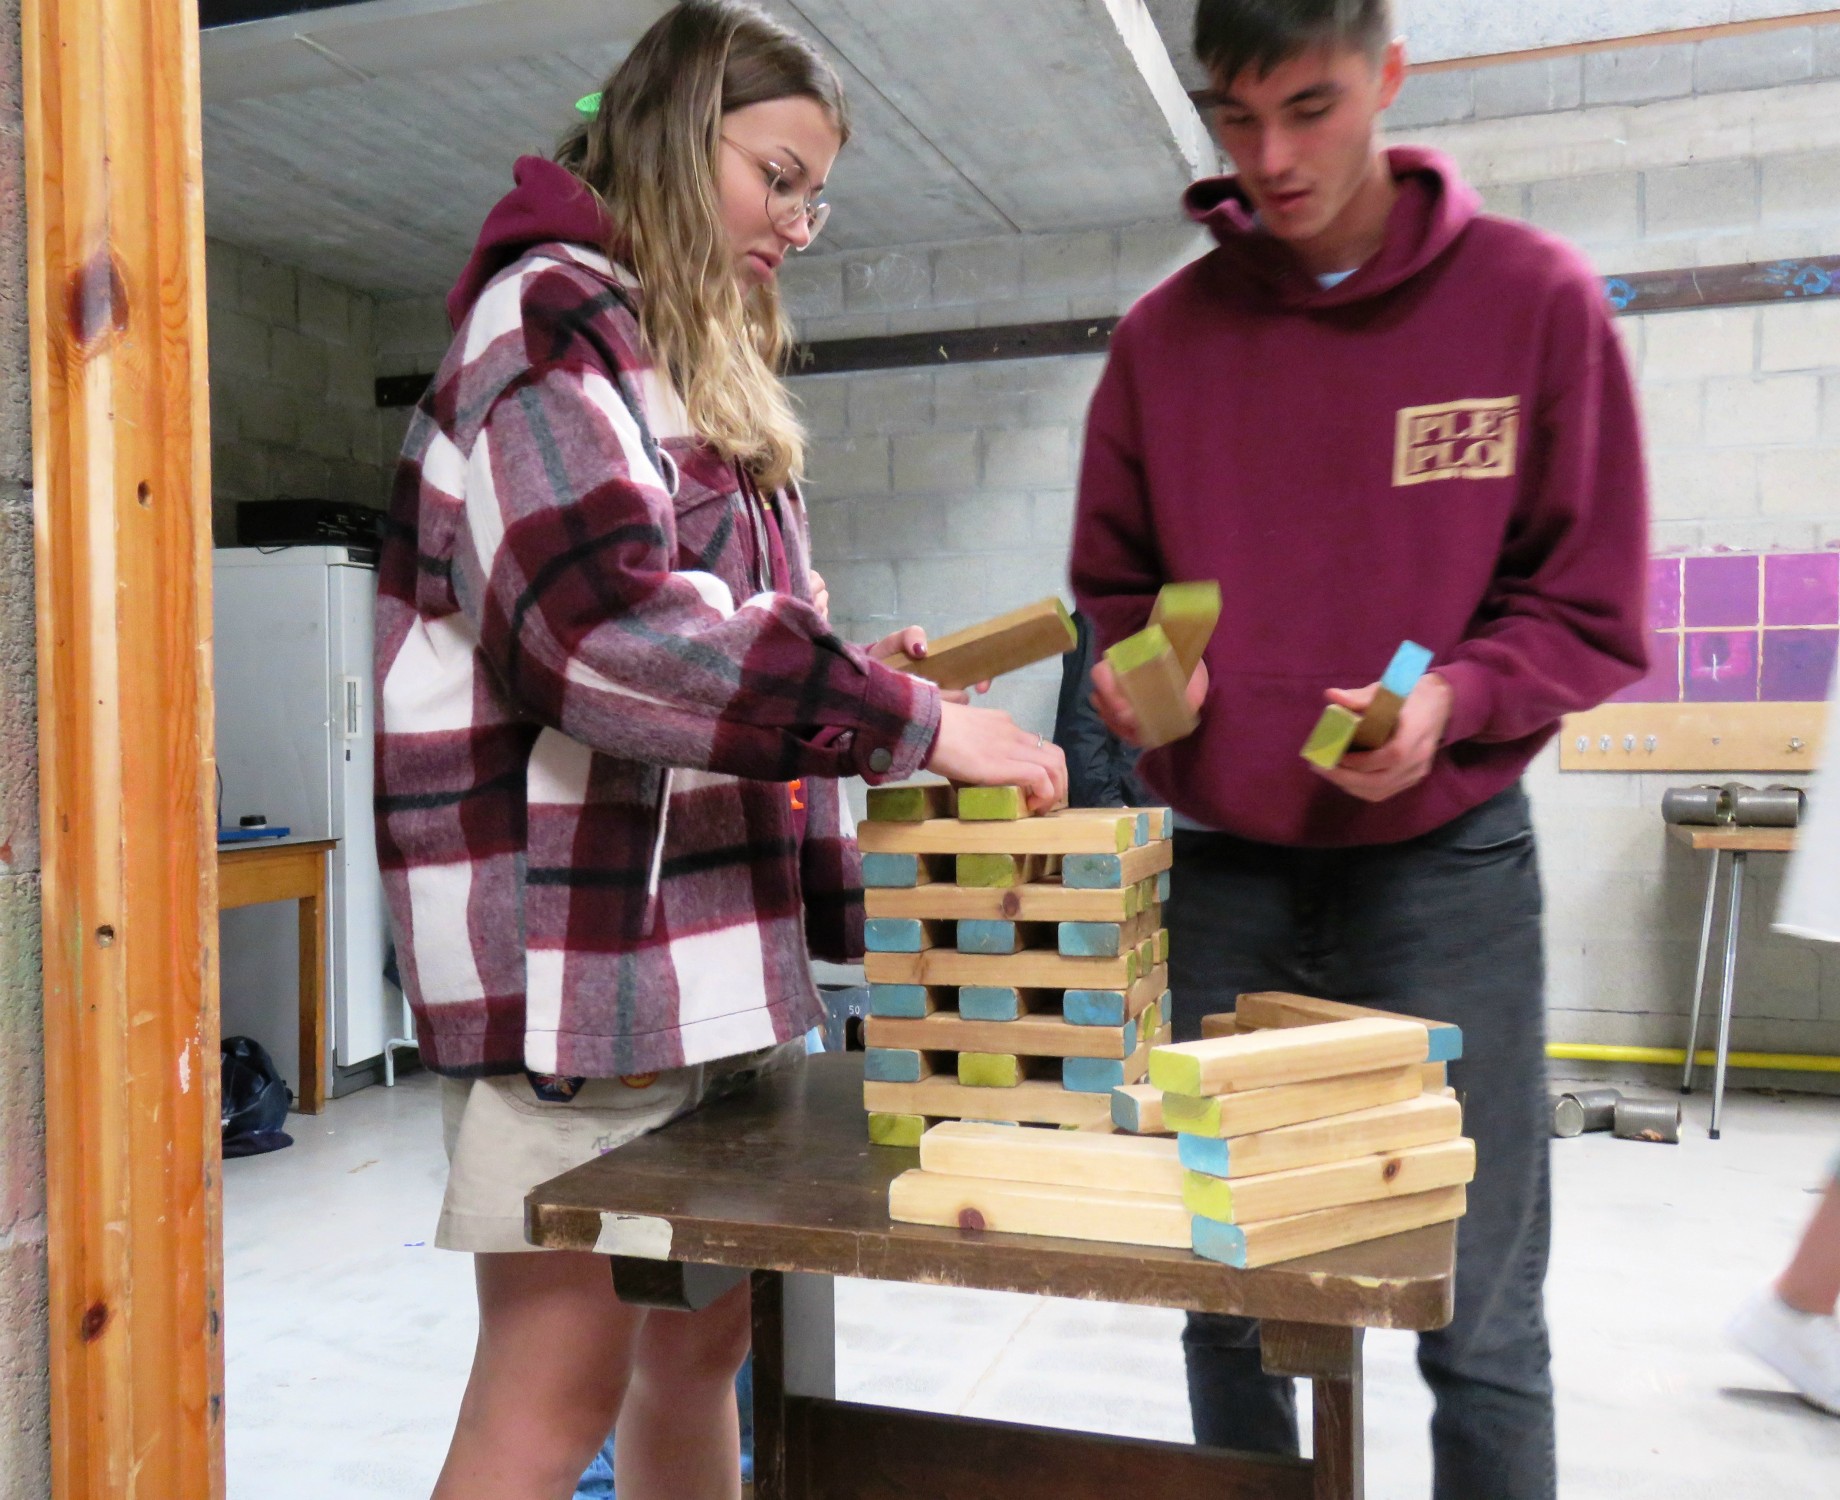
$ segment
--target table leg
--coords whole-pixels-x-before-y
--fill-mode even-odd
[[[808,1492],[803,1438],[792,1427],[798,1397],[835,1398],[835,1312],[833,1279],[824,1276],[756,1271],[752,1283],[752,1317],[755,1419],[755,1494],[758,1500],[803,1500]]]
[[[1718,881],[1723,854],[1715,849],[1712,854],[1703,911],[1696,977],[1693,993],[1685,1062],[1681,1088],[1682,1094],[1691,1094],[1702,1000],[1711,944]]]
[[[1745,851],[1733,851],[1723,965],[1720,1012],[1711,1121],[1709,1135],[1712,1140],[1719,1139],[1734,998],[1744,879],[1747,857]]]
[[[316,892],[299,900],[299,1085],[296,1107],[301,1113],[318,1114],[325,1108],[325,1087],[326,941],[326,863],[323,857],[317,860]]]
[[[1364,1500],[1364,1392],[1362,1359],[1363,1329],[1266,1321],[1261,1323],[1262,1366],[1271,1374],[1308,1378],[1312,1381],[1313,1435],[1312,1462],[1313,1500]]]

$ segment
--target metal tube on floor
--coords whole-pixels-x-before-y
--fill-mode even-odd
[[[1645,1101],[1622,1099],[1616,1104],[1613,1131],[1617,1138],[1671,1144],[1679,1143],[1682,1109],[1677,1101]]]

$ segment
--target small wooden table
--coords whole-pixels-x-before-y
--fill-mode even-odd
[[[1711,946],[1718,883],[1723,863],[1731,865],[1720,981],[1721,994],[1712,1111],[1708,1136],[1715,1141],[1720,1137],[1722,1105],[1729,1054],[1729,1034],[1733,1010],[1744,875],[1750,853],[1792,853],[1796,847],[1797,830],[1791,828],[1714,826],[1669,824],[1670,836],[1695,851],[1710,851],[1712,855],[1703,912],[1701,937],[1681,1093],[1691,1094],[1701,1006]]]
[[[868,1144],[862,1101],[861,1054],[821,1054],[533,1190],[525,1208],[533,1244],[612,1254],[614,1282],[624,1300],[653,1306],[698,1307],[753,1274],[756,1492],[760,1500],[1111,1500],[1201,1495],[1230,1500],[1359,1500],[1363,1493],[1362,1328],[1430,1330],[1451,1318],[1455,1228],[1447,1224],[1258,1271],[1235,1271],[1180,1251],[898,1224],[887,1217],[888,1183],[917,1162],[917,1152]],[[873,1407],[835,1399],[833,1278],[843,1276],[1248,1315],[1262,1320],[1265,1368],[1314,1381],[1314,1461],[1264,1456]]]
[[[299,903],[299,1083],[295,1099],[297,1111],[315,1115],[325,1108],[327,853],[338,844],[335,839],[218,845],[219,911],[285,900]]]

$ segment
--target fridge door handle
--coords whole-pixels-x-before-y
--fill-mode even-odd
[[[362,677],[355,675],[346,675],[341,678],[342,690],[342,738],[348,740],[360,737],[362,730]]]

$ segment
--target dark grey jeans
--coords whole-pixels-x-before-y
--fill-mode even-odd
[[[1453,1323],[1420,1339],[1419,1366],[1437,1401],[1432,1426],[1436,1500],[1552,1500],[1556,1493],[1553,1398],[1542,1296],[1551,1233],[1540,894],[1535,846],[1525,794],[1516,786],[1425,837],[1401,844],[1342,850],[1305,850],[1259,844],[1227,835],[1178,831],[1168,916],[1176,1040],[1196,1039],[1203,1014],[1231,1008],[1242,991],[1282,990],[1371,1005],[1458,1024],[1464,1031],[1464,1056],[1449,1072],[1465,1099],[1465,1130],[1478,1144],[1478,1169],[1460,1229]],[[1292,1382],[1263,1374],[1254,1321],[1193,1314],[1183,1337],[1196,1441],[1212,1446],[1295,1454],[1298,1442]]]

